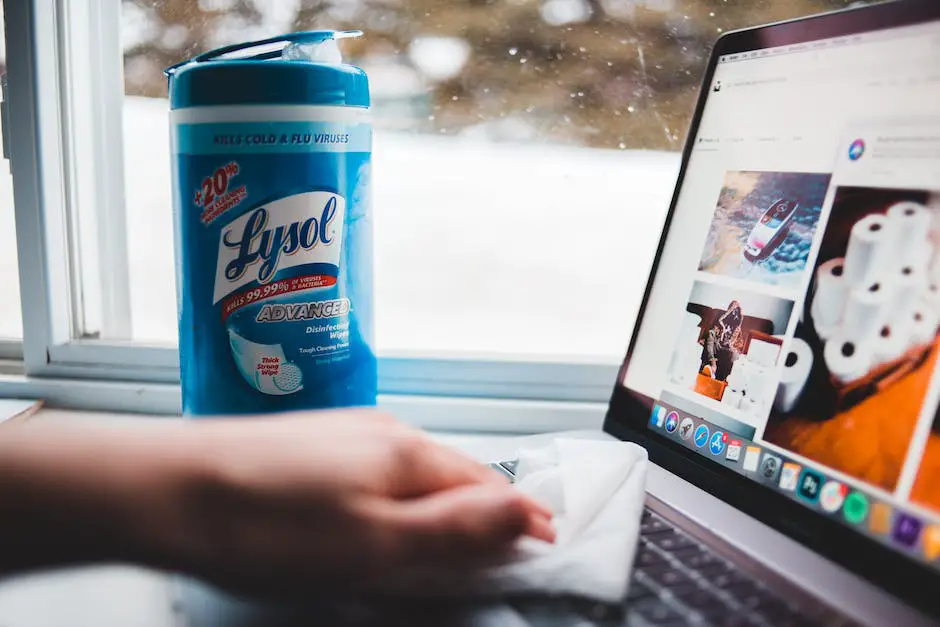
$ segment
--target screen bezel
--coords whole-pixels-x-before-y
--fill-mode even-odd
[[[934,616],[940,616],[940,573],[899,554],[844,525],[810,510],[785,496],[716,463],[649,429],[647,424],[655,400],[621,385],[630,362],[672,221],[699,125],[719,56],[728,54],[920,24],[940,20],[940,3],[929,0],[903,0],[854,8],[728,33],[719,38],[711,53],[687,136],[677,181],[624,362],[619,372],[604,423],[604,430],[615,437],[636,442],[646,448],[653,462],[762,522]]]

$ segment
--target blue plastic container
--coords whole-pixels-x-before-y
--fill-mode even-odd
[[[221,48],[168,69],[173,153],[179,335],[183,409],[189,415],[239,414],[375,404],[377,380],[373,340],[372,241],[370,208],[371,142],[368,81],[362,69],[342,64],[335,40],[357,34],[320,30]]]

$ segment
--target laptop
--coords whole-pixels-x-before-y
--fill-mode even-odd
[[[682,158],[680,173],[631,340],[609,403],[602,436],[634,441],[648,449],[653,466],[628,598],[614,608],[574,599],[517,599],[510,602],[526,625],[754,625],[933,624],[940,616],[940,378],[938,367],[940,309],[940,2],[910,0],[863,7],[723,34],[712,51]],[[194,587],[182,595],[202,625],[235,624]],[[494,467],[512,478],[513,459],[496,457]]]
[[[605,433],[644,445],[657,466],[734,507],[711,522],[721,537],[694,521],[697,512],[667,487],[652,496],[644,515],[625,616],[641,624],[840,624],[851,621],[901,625],[940,616],[940,451],[938,345],[940,258],[940,3],[897,1],[725,34],[713,50],[685,147],[680,174],[635,327],[605,418]],[[755,520],[877,587],[878,592],[849,578],[805,585],[817,564],[793,560],[782,569],[735,546],[735,527],[744,530]],[[492,465],[511,478],[516,470],[511,458]],[[895,602],[925,615],[896,613]],[[879,599],[860,612],[858,606],[874,593]]]

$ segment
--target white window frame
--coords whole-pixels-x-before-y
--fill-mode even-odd
[[[9,340],[0,340],[0,361],[19,362],[23,360],[23,346],[21,341]]]
[[[41,397],[60,405],[138,412],[179,413],[180,403],[178,352],[175,348],[74,337],[75,327],[100,329],[104,337],[126,334],[130,318],[122,162],[122,134],[123,81],[120,50],[120,0],[26,0],[4,2],[9,87],[4,112],[15,124],[9,124],[24,331],[23,345],[0,345],[0,359],[21,360],[21,372],[0,371],[0,395]],[[598,426],[618,372],[617,365],[560,360],[509,360],[494,356],[379,356],[380,404],[397,409],[418,424],[439,428],[521,432]],[[78,235],[84,243],[95,242],[95,257],[78,267],[74,253]],[[69,64],[81,63],[93,78],[85,83],[69,80]],[[92,221],[76,225],[70,221],[89,212],[76,209],[93,201]],[[78,44],[88,57],[66,59],[65,50]],[[94,299],[90,307],[77,306],[84,297]],[[108,168],[87,168],[86,164],[108,163]],[[76,128],[83,132],[81,145],[76,145]],[[100,267],[120,270],[102,274]],[[88,11],[73,20],[75,10]]]

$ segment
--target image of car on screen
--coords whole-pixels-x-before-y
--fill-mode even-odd
[[[750,171],[727,171],[724,176],[700,256],[698,270],[708,274],[793,289],[802,285],[831,175],[816,173]]]
[[[793,218],[799,206],[798,202],[788,199],[778,199],[767,209],[752,229],[748,237],[743,252],[743,256],[750,261],[756,261],[768,257],[784,241]]]

